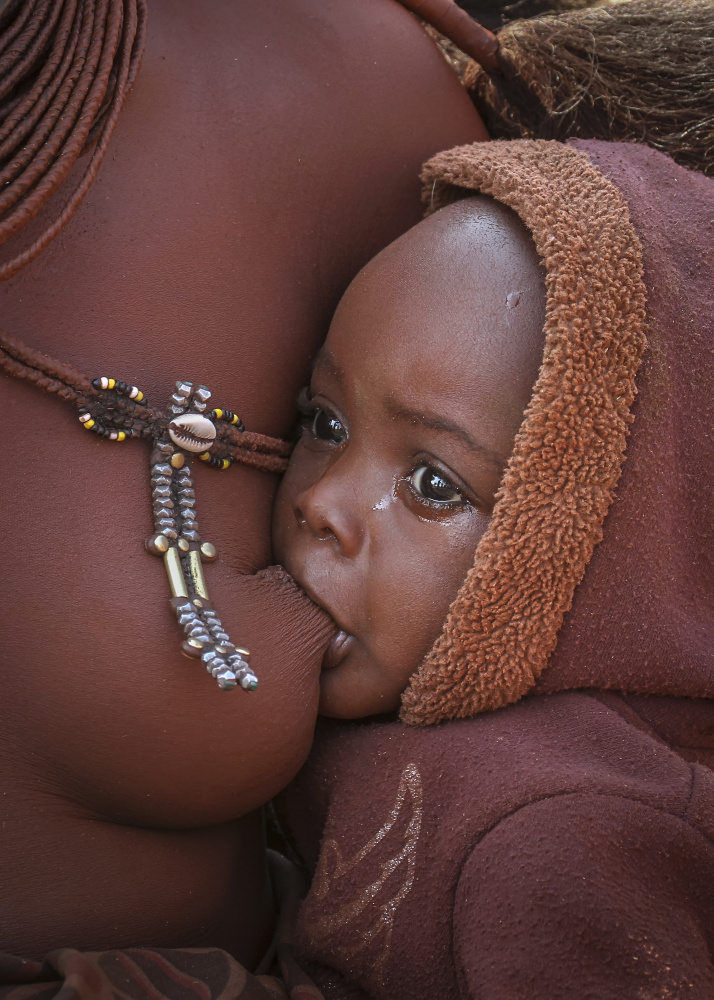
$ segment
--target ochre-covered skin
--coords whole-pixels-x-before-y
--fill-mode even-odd
[[[253,695],[220,693],[198,664],[181,658],[161,564],[142,550],[151,523],[146,445],[111,445],[82,432],[73,410],[25,385],[3,377],[0,395],[3,432],[2,518],[3,722],[0,744],[0,785],[3,790],[1,947],[32,957],[64,944],[84,949],[145,945],[225,947],[251,967],[271,935],[272,901],[264,870],[261,822],[254,810],[291,777],[308,751],[316,709],[319,662],[332,626],[279,572],[247,578],[270,562],[268,525],[275,478],[236,466],[224,474],[199,467],[195,478],[202,532],[219,550],[219,560],[206,571],[212,596],[233,638],[251,647],[261,688]],[[139,385],[154,405],[164,405],[178,376],[205,382],[215,402],[239,412],[248,428],[279,436],[290,430],[295,395],[342,290],[366,260],[420,217],[418,166],[438,149],[487,137],[458,81],[413,17],[391,0],[314,0],[198,3],[193,0],[154,0],[143,66],[97,180],[72,224],[38,260],[0,290],[1,325],[11,333],[92,375],[109,375]]]

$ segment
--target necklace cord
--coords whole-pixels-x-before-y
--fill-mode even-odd
[[[9,375],[31,383],[46,393],[55,395],[90,415],[94,421],[109,417],[113,425],[127,430],[129,437],[156,438],[165,434],[170,420],[166,414],[145,402],[119,396],[113,390],[97,388],[89,377],[63,362],[30,347],[17,339],[0,330],[0,370]],[[218,420],[216,438],[210,452],[216,466],[221,461],[235,462],[267,472],[280,473],[285,470],[292,445],[282,440],[254,432],[242,430],[224,420]]]

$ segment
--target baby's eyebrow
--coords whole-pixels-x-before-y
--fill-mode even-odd
[[[342,383],[345,381],[345,371],[336,361],[328,347],[324,346],[319,352],[313,364],[312,369],[313,374],[319,369],[332,376],[337,382]]]
[[[502,471],[507,463],[507,459],[478,442],[467,430],[439,415],[419,410],[414,410],[390,400],[387,404],[387,410],[392,418],[415,424],[421,425],[433,430],[458,436],[472,451],[477,452]]]

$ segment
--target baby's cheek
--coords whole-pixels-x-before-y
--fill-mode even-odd
[[[400,663],[408,652],[415,670],[441,631],[449,609],[473,563],[477,546],[489,523],[488,518],[469,508],[463,516],[450,523],[417,523],[417,530],[385,560],[384,586],[374,606],[374,614],[382,616],[384,635],[393,648],[390,659],[396,655]],[[395,654],[397,645],[405,654]],[[385,647],[384,657],[390,656]]]
[[[300,534],[296,511],[300,498],[319,478],[321,464],[325,463],[322,456],[314,453],[305,447],[304,437],[300,437],[291,455],[288,467],[281,480],[274,501],[271,526],[273,554],[276,561],[288,568],[291,559],[295,556]]]
[[[363,627],[353,649],[337,667],[322,670],[319,713],[337,718],[355,718],[397,711],[409,680],[441,631],[451,602],[472,562],[471,550],[459,549],[454,558],[441,560],[438,567],[421,552],[396,554],[383,560],[383,573],[372,575],[366,590],[367,595]]]
[[[296,528],[292,499],[294,492],[291,474],[289,467],[282,479],[276,494],[272,512],[271,531],[273,554],[275,560],[282,565],[286,565],[291,546],[291,528]]]
[[[399,556],[400,581],[392,580],[396,585],[390,588],[390,601],[383,595],[379,604],[382,621],[379,655],[392,675],[401,679],[403,690],[441,632],[450,607],[473,564],[477,546],[489,523],[488,518],[470,509],[465,516],[448,525],[424,525],[422,544],[417,544],[415,540],[404,546]]]

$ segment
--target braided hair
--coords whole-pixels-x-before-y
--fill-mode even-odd
[[[38,255],[73,217],[96,175],[102,161],[125,98],[138,70],[145,42],[146,0],[7,0],[3,6],[0,0],[0,247],[10,241],[30,223],[57,192],[83,153],[90,153],[82,178],[56,214],[27,248],[0,264],[0,280],[8,279]]]

